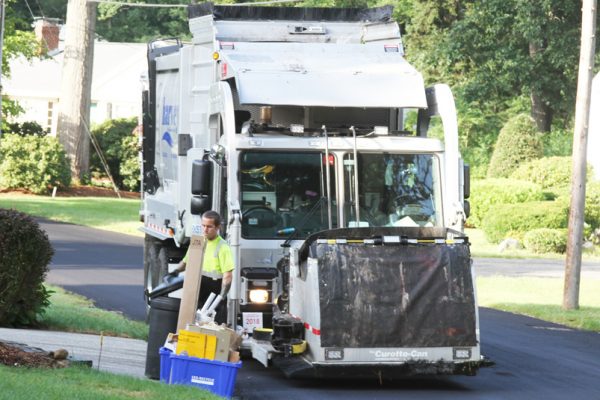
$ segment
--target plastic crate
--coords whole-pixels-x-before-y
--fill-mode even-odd
[[[193,386],[208,390],[220,396],[230,398],[233,393],[237,373],[242,364],[241,362],[233,363],[210,360],[171,354],[170,357],[171,366],[169,384],[177,384]],[[162,363],[161,365],[161,377],[162,375]]]
[[[169,383],[170,379],[171,367],[171,357],[172,351],[164,347],[159,348],[160,362],[160,381],[165,383]]]

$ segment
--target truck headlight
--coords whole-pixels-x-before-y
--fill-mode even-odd
[[[278,294],[278,269],[269,267],[247,267],[242,269],[240,278],[240,305],[249,306],[245,311],[256,311],[265,309],[266,306],[273,303]]]
[[[263,289],[254,289],[249,291],[249,297],[251,302],[256,303],[265,303],[268,301],[269,297],[268,291]]]

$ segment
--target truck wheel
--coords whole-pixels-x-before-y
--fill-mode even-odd
[[[161,281],[168,271],[168,254],[166,245],[160,240],[146,234],[144,244],[144,287],[146,295],[154,289]]]

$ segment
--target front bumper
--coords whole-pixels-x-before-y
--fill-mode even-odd
[[[410,361],[399,363],[344,364],[322,363],[312,363],[302,356],[296,357],[273,357],[272,364],[281,369],[288,378],[311,379],[317,378],[332,379],[362,379],[393,380],[404,378],[413,377],[443,375],[461,375],[474,376],[480,367],[490,365],[483,357],[481,361],[450,362],[444,361],[431,362],[425,361]]]

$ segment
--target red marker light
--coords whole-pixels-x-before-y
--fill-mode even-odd
[[[228,67],[227,63],[223,62],[221,65],[221,76],[222,78],[226,78],[228,74]]]
[[[332,166],[334,165],[335,161],[334,155],[330,154],[329,155],[329,165]],[[326,157],[327,156],[323,156],[323,164],[327,164]]]

